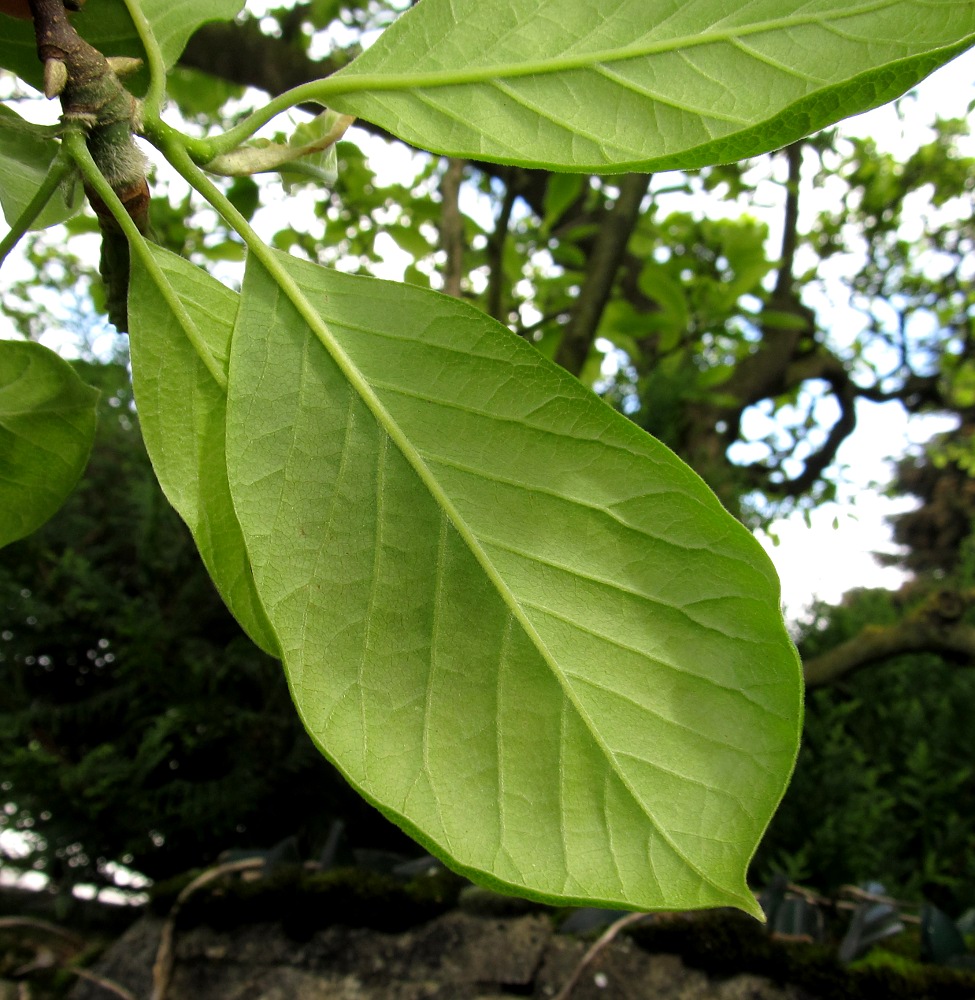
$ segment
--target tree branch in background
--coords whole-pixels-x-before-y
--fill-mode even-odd
[[[798,239],[799,189],[801,178],[802,154],[803,141],[798,141],[786,147],[784,151],[788,166],[788,176],[786,184],[786,199],[784,211],[783,233],[779,266],[777,272],[775,291],[776,295],[783,296],[793,291],[794,283],[794,262]]]
[[[563,335],[555,360],[573,374],[579,375],[587,358],[601,318],[612,291],[616,276],[624,257],[625,250],[639,217],[641,205],[650,183],[650,174],[627,174],[619,181],[620,194],[614,205],[605,212],[588,261],[588,271],[570,321]]]
[[[831,382],[831,388],[840,408],[840,414],[831,428],[823,445],[804,460],[803,472],[784,483],[781,489],[787,496],[799,496],[812,488],[835,458],[839,448],[855,429],[857,419],[855,406],[856,398],[855,388],[845,375]]]
[[[800,385],[809,380],[819,379],[827,381],[841,412],[830,430],[824,443],[803,460],[803,470],[797,475],[772,485],[768,482],[769,472],[779,470],[780,464],[755,463],[747,469],[756,485],[782,496],[799,496],[812,488],[835,458],[839,448],[855,429],[857,418],[855,404],[859,392],[850,378],[841,360],[824,348],[819,348],[815,353],[790,366],[786,373],[785,381],[790,386]]]
[[[939,590],[899,623],[888,626],[867,626],[858,635],[827,652],[804,662],[803,669],[807,687],[828,684],[853,671],[907,653],[929,652],[966,665],[975,664],[975,627],[959,621],[963,614],[975,606],[975,590],[960,591]]]
[[[909,413],[916,413],[925,409],[950,405],[950,400],[945,397],[945,382],[941,373],[933,375],[927,376],[912,374],[906,378],[901,386],[889,391],[882,390],[879,385],[858,389],[858,395],[873,402],[899,401]]]
[[[256,87],[275,96],[295,87],[329,75],[337,70],[346,60],[331,58],[314,60],[300,48],[285,41],[263,34],[256,21],[248,20],[240,23],[218,23],[206,24],[193,34],[179,59],[181,65],[201,71],[239,85]]]
[[[504,289],[505,283],[503,262],[505,245],[513,207],[518,194],[513,172],[508,172],[504,179],[505,183],[505,193],[495,222],[494,229],[488,240],[487,253],[489,274],[487,293],[487,313],[501,322],[507,322],[504,307]]]
[[[781,250],[774,288],[764,312],[760,346],[740,362],[721,388],[723,398],[735,400],[734,404],[706,404],[696,415],[691,454],[703,469],[725,460],[726,448],[741,437],[741,420],[746,409],[760,401],[786,394],[811,379],[827,380],[841,412],[822,445],[805,459],[800,475],[775,481],[782,472],[780,460],[757,462],[747,467],[744,473],[754,486],[777,496],[799,496],[812,488],[835,457],[840,446],[856,426],[855,400],[860,393],[840,358],[816,341],[816,315],[802,302],[795,286],[794,266],[798,241],[799,195],[803,144],[799,141],[785,149],[788,164]]]
[[[766,310],[768,317],[763,323],[763,336],[760,348],[738,365],[731,379],[723,386],[723,391],[737,398],[742,406],[739,412],[763,399],[780,394],[798,383],[789,381],[790,368],[802,352],[810,349],[815,327],[815,315],[802,304],[795,289],[794,261],[798,238],[798,195],[801,178],[801,143],[794,143],[786,149],[788,168],[787,190],[783,216],[783,236],[775,286]]]
[[[465,242],[464,221],[459,208],[459,193],[463,179],[465,163],[462,159],[450,157],[446,161],[446,168],[442,177],[440,186],[442,199],[440,229],[441,245],[446,254],[446,261],[444,271],[444,293],[456,297],[461,297],[461,281],[464,274],[464,258]]]

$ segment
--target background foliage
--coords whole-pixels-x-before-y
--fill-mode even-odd
[[[229,198],[282,249],[355,273],[378,274],[401,268],[407,282],[461,295],[535,344],[688,460],[742,520],[756,528],[793,509],[810,510],[835,496],[843,474],[836,457],[864,404],[890,402],[915,415],[948,414],[959,428],[904,464],[895,490],[924,497],[925,511],[900,520],[896,533],[921,584],[899,597],[860,593],[838,609],[818,608],[800,636],[806,664],[850,639],[866,650],[882,630],[906,621],[930,582],[957,594],[967,624],[970,575],[956,556],[970,530],[973,300],[973,165],[966,121],[939,121],[907,157],[896,158],[871,141],[828,132],[756,161],[658,177],[570,175],[387,151],[380,129],[358,130],[338,146],[337,180],[328,192],[261,181],[270,209],[258,212],[258,186],[251,179],[226,182]],[[156,878],[207,860],[234,843],[270,844],[297,831],[308,854],[318,851],[335,815],[349,818],[355,843],[400,843],[353,801],[299,729],[278,668],[241,637],[199,567],[187,534],[154,485],[138,437],[123,369],[87,367],[85,377],[106,390],[99,441],[81,490],[43,533],[0,551],[0,662],[12,696],[0,723],[0,780],[11,804],[2,823],[37,835],[25,864],[42,866],[63,889],[80,879],[111,880],[108,862],[123,861]],[[804,747],[793,786],[754,865],[758,880],[779,868],[820,887],[878,878],[894,890],[935,895],[949,906],[972,901],[972,794],[964,727],[975,706],[970,658],[936,649],[872,660],[809,698]],[[183,56],[175,93],[185,120],[231,125],[242,116],[245,84],[276,92],[346,65],[365,36],[390,22],[401,4],[316,2],[198,31]],[[26,337],[89,341],[106,333],[85,302],[101,293],[91,269],[56,232],[34,238],[29,258],[38,275],[7,289],[4,313]],[[241,246],[161,172],[154,180],[153,229],[163,245],[237,283]],[[58,297],[58,330],[47,326],[27,289],[36,281]],[[836,271],[858,321],[851,332],[823,303],[837,294]],[[93,225],[83,216],[66,229],[79,242]]]
[[[949,912],[960,912],[970,905],[975,877],[975,840],[972,757],[969,750],[972,706],[975,701],[975,674],[964,665],[930,654],[894,656],[882,666],[809,693],[803,743],[793,782],[754,863],[753,874],[762,883],[778,870],[797,882],[831,890],[876,879],[893,895],[907,899],[926,898]],[[885,591],[852,591],[841,608],[818,607],[800,639],[800,651],[807,656],[855,636],[864,626],[883,627],[904,614],[898,598]]]
[[[0,711],[0,769],[4,794],[17,803],[4,819],[4,826],[29,834],[34,853],[25,860],[50,876],[54,887],[69,889],[76,881],[113,885],[109,861],[121,862],[157,880],[209,861],[226,848],[268,845],[298,835],[304,851],[320,846],[340,816],[357,846],[401,845],[401,834],[380,821],[336,775],[314,747],[293,710],[279,663],[261,653],[242,633],[212,586],[184,525],[163,497],[150,468],[134,415],[127,371],[123,364],[78,363],[83,378],[103,390],[98,438],[85,478],[64,509],[36,534],[5,549],[0,569],[0,605],[4,610],[0,657],[7,693]]]

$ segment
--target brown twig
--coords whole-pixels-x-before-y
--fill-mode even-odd
[[[600,227],[587,262],[587,274],[574,308],[572,317],[556,353],[555,361],[577,376],[582,370],[616,279],[628,243],[640,217],[641,204],[650,184],[650,174],[627,174],[619,182],[620,194],[612,208],[606,210],[600,223]]]
[[[27,917],[0,917],[0,930],[30,930],[48,934],[62,939],[77,953],[84,946],[84,940],[80,935],[45,920]],[[52,952],[42,962],[34,961],[32,968],[49,967],[53,964],[57,964],[67,972],[81,978],[92,982],[125,1000],[136,1000],[133,994],[117,983],[105,977],[100,976],[84,968],[70,965],[66,960],[57,958]]]
[[[118,197],[141,233],[148,234],[150,194],[145,176],[145,158],[132,139],[137,122],[136,103],[120,82],[116,67],[133,68],[133,60],[111,61],[79,35],[67,17],[62,0],[29,0],[33,18],[37,52],[44,66],[44,91],[48,98],[60,97],[63,122],[84,128],[87,146],[95,163]],[[128,246],[118,224],[101,198],[86,184],[86,193],[99,221],[103,236],[101,271],[107,287],[109,316],[122,333],[127,326],[126,301],[128,282]]]
[[[183,888],[177,897],[163,925],[156,957],[153,967],[153,987],[150,1000],[164,1000],[168,991],[174,962],[174,947],[176,918],[187,899],[200,889],[225,875],[264,867],[263,857],[252,857],[217,865],[205,871]]]
[[[871,893],[856,886],[848,885],[841,886],[836,897],[828,897],[800,885],[789,883],[785,888],[787,893],[800,897],[812,904],[844,911],[853,911],[864,902],[885,904],[895,907],[899,912],[900,919],[905,923],[920,924],[920,916],[904,912],[905,908],[917,908],[918,904],[883,895]]]
[[[36,918],[24,917],[1,917],[0,922],[0,930],[12,930],[25,929],[38,931],[60,937],[76,948],[81,948],[84,943],[83,938],[76,934],[48,921]]]
[[[105,977],[93,973],[86,969],[80,968],[68,967],[67,971],[108,991],[125,1000],[137,1000],[134,994],[129,991],[119,984]]]
[[[586,952],[565,984],[553,1000],[569,1000],[571,994],[585,970],[599,954],[617,935],[620,931],[652,916],[651,914],[638,912],[627,914],[613,922],[593,945]]]
[[[464,172],[464,160],[451,156],[447,161],[446,169],[441,181],[441,193],[442,197],[440,230],[441,236],[441,243],[446,255],[446,262],[444,272],[444,292],[454,297],[461,298],[461,283],[464,271],[464,252],[465,248],[464,221],[459,208],[459,194]]]

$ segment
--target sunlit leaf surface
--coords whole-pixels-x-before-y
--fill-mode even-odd
[[[369,50],[328,81],[337,88],[331,106],[375,123],[419,147],[470,158],[580,171],[655,170],[728,162],[774,149],[837,121],[893,99],[975,42],[975,4],[967,0],[608,0],[423,0],[400,17]]]
[[[280,256],[290,277],[281,282],[253,257],[248,264],[231,349],[227,441],[230,486],[263,604],[279,641],[296,703],[312,736],[359,790],[440,856],[480,881],[551,900],[592,900],[647,909],[734,905],[756,913],[744,870],[792,771],[802,702],[798,659],[781,620],[776,577],[761,547],[678,458],[515,336],[471,306],[424,290],[342,274]],[[296,311],[292,276],[312,310]]]

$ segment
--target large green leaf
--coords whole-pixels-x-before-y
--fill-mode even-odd
[[[59,509],[84,470],[95,434],[97,391],[82,382],[71,366],[52,351],[34,342],[0,341],[0,547],[34,532]]]
[[[277,276],[253,257],[248,261],[232,344],[228,391],[227,456],[231,490],[264,607],[278,637],[294,698],[313,738],[360,791],[448,863],[479,881],[553,901],[587,900],[646,909],[733,905],[758,913],[744,880],[748,861],[785,787],[797,749],[802,699],[798,658],[781,621],[777,579],[763,551],[683,462],[528,345],[472,306],[425,290],[338,273],[276,254]]]
[[[278,655],[275,638],[254,590],[253,578],[229,492],[225,459],[226,393],[214,380],[191,345],[181,325],[137,254],[132,255],[129,292],[129,328],[134,387],[142,431],[153,466],[167,498],[189,527],[206,566],[225,602],[254,642],[271,655]],[[229,355],[230,341],[239,296],[184,259],[151,244],[149,248],[215,357],[224,363]]]
[[[774,149],[841,119],[891,100],[975,42],[975,4],[970,0],[580,0],[423,0],[397,20],[371,48],[328,81],[328,105],[365,119],[422,148],[465,157],[577,171],[655,170],[728,162]]]
[[[243,8],[245,0],[141,0],[141,7],[151,25],[168,68],[174,65],[190,37],[202,25],[213,20],[232,20]],[[127,56],[144,58],[145,52],[123,0],[92,0],[79,13],[71,15],[72,23],[83,38],[106,56]],[[0,14],[0,66],[15,73],[39,90],[43,90],[43,70],[37,55],[32,22],[16,20]],[[134,81],[134,90],[141,90],[145,82],[144,73],[142,79]]]
[[[0,205],[8,225],[12,225],[31,200],[47,174],[58,148],[55,138],[56,129],[27,122],[9,108],[0,105]],[[70,188],[58,191],[33,223],[32,228],[41,229],[65,220],[81,207],[82,189],[79,183]]]

